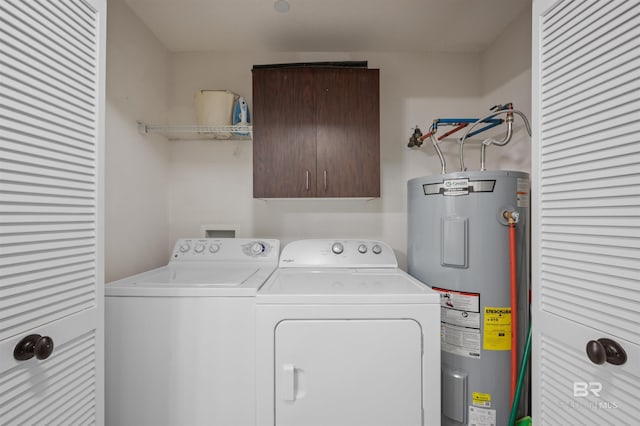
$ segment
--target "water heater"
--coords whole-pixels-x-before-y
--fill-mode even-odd
[[[517,360],[521,359],[529,324],[529,178],[527,173],[511,171],[467,171],[416,178],[408,181],[408,272],[441,294],[442,425],[507,425],[511,410],[511,291],[510,242],[508,214],[515,213],[515,255],[517,290]],[[528,399],[527,384],[520,400],[518,416],[525,414]]]

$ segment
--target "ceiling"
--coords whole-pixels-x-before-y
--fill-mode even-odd
[[[418,52],[481,52],[497,38],[512,20],[531,6],[531,0],[288,0],[289,12],[281,13],[274,9],[274,0],[124,0],[134,12],[170,51],[249,51],[346,52],[369,51]]]

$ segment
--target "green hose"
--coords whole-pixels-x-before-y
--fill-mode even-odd
[[[509,422],[509,426],[514,426],[521,394],[523,384],[527,369],[530,354],[531,346],[531,338],[532,334],[531,327],[531,322],[529,325],[528,335],[521,362],[519,374],[511,410]]]

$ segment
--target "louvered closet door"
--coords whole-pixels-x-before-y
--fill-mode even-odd
[[[0,0],[0,425],[103,424],[103,271],[101,202],[104,99],[105,1]],[[48,336],[55,342],[53,351],[47,359],[14,360],[13,350],[19,340],[30,334]]]
[[[533,391],[534,423],[540,425],[638,425],[640,416],[640,1],[534,1],[533,22],[533,112],[535,133],[533,139],[533,234],[532,238],[534,350],[533,355]],[[606,337],[618,343],[626,352],[628,359],[623,365],[593,363],[587,356],[586,343]]]

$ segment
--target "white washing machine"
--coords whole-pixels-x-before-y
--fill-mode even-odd
[[[286,245],[281,254],[278,269],[259,291],[256,300],[256,378],[256,417],[258,426],[403,426],[440,425],[440,295],[398,268],[396,258],[391,248],[382,242],[365,240],[301,240]]]
[[[168,265],[106,285],[106,424],[113,426],[246,426],[255,424],[254,390],[255,386],[255,297],[257,290],[277,267],[280,245],[278,240],[232,239],[181,239],[176,243]]]

